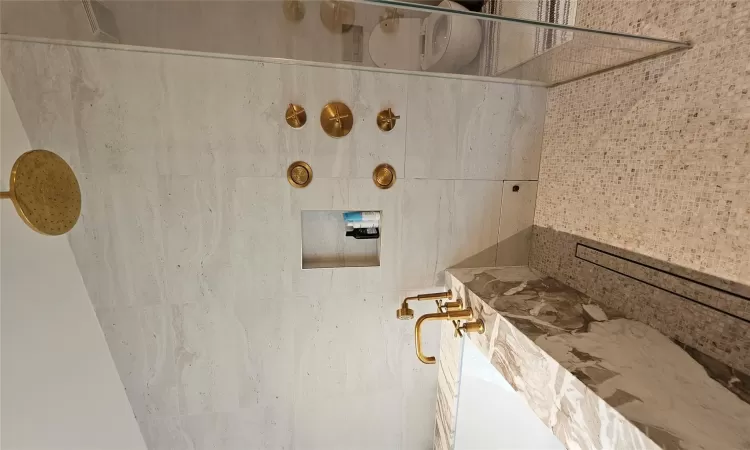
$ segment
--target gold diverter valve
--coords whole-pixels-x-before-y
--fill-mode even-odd
[[[470,308],[465,308],[461,301],[450,301],[442,303],[439,300],[452,300],[453,296],[451,291],[437,293],[425,294],[405,298],[400,307],[396,313],[397,318],[403,320],[411,320],[414,316],[414,312],[408,305],[409,301],[435,300],[437,307],[437,312],[421,316],[417,321],[415,325],[415,346],[418,359],[425,364],[435,364],[437,358],[430,356],[425,356],[422,351],[421,334],[421,327],[423,323],[427,321],[448,320],[452,321],[455,329],[456,336],[462,336],[464,332],[476,332],[480,334],[484,332],[484,322],[480,319],[472,322],[473,316],[473,312]],[[463,325],[459,322],[463,320]]]

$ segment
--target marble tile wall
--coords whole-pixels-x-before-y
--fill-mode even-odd
[[[201,57],[30,43],[2,40],[2,70],[33,146],[57,151],[71,163],[81,179],[84,205],[81,220],[70,235],[70,242],[126,390],[150,448],[297,448],[425,449],[432,447],[437,377],[435,366],[423,366],[413,354],[413,322],[396,321],[393,314],[402,296],[443,286],[442,270],[490,249],[488,262],[494,263],[502,205],[504,179],[535,179],[538,158],[546,94],[539,88],[427,79],[407,76]],[[301,210],[377,209],[383,211],[380,267],[301,270]],[[319,108],[334,98],[348,103],[356,115],[351,136],[331,141],[317,126]],[[285,178],[286,165],[300,158],[313,166],[314,180],[307,189],[291,189]],[[371,169],[382,161],[394,166],[400,178],[391,190],[379,190],[371,183]],[[308,108],[308,125],[296,131],[285,125],[283,112],[290,101]],[[385,135],[375,128],[375,113],[388,106],[403,117],[393,132]],[[437,327],[426,330],[427,348],[437,352]],[[425,129],[439,130],[444,140],[437,143],[424,136]],[[471,110],[466,97],[481,99],[488,108]],[[446,100],[442,107],[426,96],[429,91]],[[450,109],[460,103],[471,119]],[[416,315],[432,310],[428,305],[417,305]],[[440,123],[424,121],[431,113],[442,118]],[[452,157],[453,170],[441,161]]]
[[[576,26],[692,41],[694,48],[550,89],[549,95],[535,224],[590,239],[731,280],[750,284],[750,138],[748,116],[750,109],[750,1],[720,0],[707,2],[699,0],[591,0],[578,2]]]

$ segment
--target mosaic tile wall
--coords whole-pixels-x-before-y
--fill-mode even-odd
[[[579,3],[576,24],[580,26],[692,41],[695,48],[549,89],[535,224],[592,239],[731,280],[750,283],[750,63],[750,0],[665,0],[631,1],[588,0]]]

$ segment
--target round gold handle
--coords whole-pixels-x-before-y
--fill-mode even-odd
[[[340,138],[349,134],[353,127],[353,115],[351,109],[345,104],[341,102],[332,102],[325,105],[321,112],[320,119],[320,124],[325,133],[330,136],[336,138]]]
[[[374,170],[373,173],[373,181],[378,188],[383,189],[388,189],[393,186],[396,180],[396,173],[394,168],[388,164],[379,164]]]

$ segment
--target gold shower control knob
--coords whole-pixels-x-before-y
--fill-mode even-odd
[[[326,134],[335,138],[340,138],[349,134],[353,126],[353,116],[352,112],[348,106],[341,102],[330,102],[322,109],[320,117],[320,124]]]
[[[388,164],[379,164],[374,170],[373,173],[373,181],[378,188],[383,189],[387,189],[393,186],[396,180],[396,176],[395,169]]]
[[[378,113],[376,120],[377,125],[382,131],[387,132],[391,131],[395,126],[397,119],[400,119],[400,116],[394,114],[391,108],[389,108]]]
[[[287,178],[289,183],[294,187],[299,188],[303,188],[310,184],[312,180],[313,174],[311,167],[307,163],[300,161],[296,161],[290,165],[287,171]]]
[[[285,113],[286,120],[289,125],[293,128],[300,128],[305,125],[307,119],[305,110],[302,106],[290,103]]]

